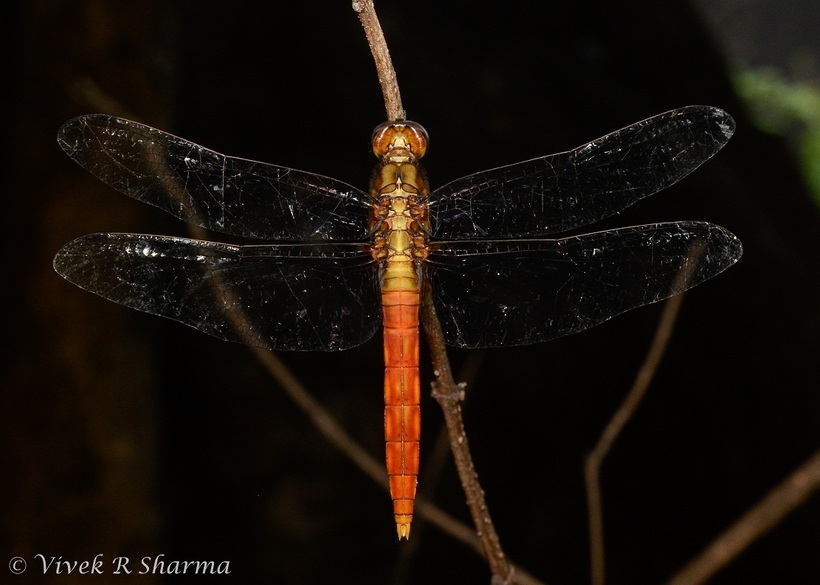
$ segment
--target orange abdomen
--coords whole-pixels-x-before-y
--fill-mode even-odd
[[[419,463],[420,420],[419,341],[419,290],[391,290],[382,292],[384,324],[385,380],[385,431],[387,470],[397,529],[399,538],[408,538],[412,518]]]

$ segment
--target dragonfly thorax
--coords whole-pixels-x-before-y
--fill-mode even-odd
[[[371,189],[371,194],[375,202],[372,214],[373,256],[378,260],[392,260],[402,262],[409,262],[427,255],[426,245],[429,225],[426,203],[427,199],[427,188],[416,163],[383,163],[377,170]]]

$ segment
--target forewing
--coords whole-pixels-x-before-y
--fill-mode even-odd
[[[286,167],[226,156],[148,126],[108,115],[94,114],[71,119],[64,124],[58,134],[58,143],[70,157],[105,183],[125,194],[161,209],[187,222],[220,232],[239,236],[284,241],[358,241],[367,239],[369,206],[367,195],[358,189],[335,179]]]
[[[127,307],[172,319],[219,338],[277,350],[335,351],[350,348],[367,341],[381,324],[378,267],[367,252],[355,245],[273,246],[238,246],[172,237],[132,234],[92,234],[77,239],[65,245],[54,258],[55,270],[73,284]]]
[[[743,250],[738,239],[722,227],[700,222],[674,222],[633,227],[553,240],[532,240],[441,243],[428,257],[427,274],[431,282],[435,305],[449,345],[470,348],[527,345],[582,331],[601,323],[627,310],[658,301],[688,289],[718,274],[736,262]]]
[[[704,106],[690,106],[661,114],[612,133],[571,151],[542,157],[473,174],[454,181],[434,191],[430,198],[430,216],[432,235],[440,239],[531,237],[566,231],[601,220],[671,185],[686,176],[716,153],[730,139],[735,127],[733,119],[721,109]]]

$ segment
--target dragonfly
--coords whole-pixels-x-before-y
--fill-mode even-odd
[[[422,125],[406,120],[384,122],[371,135],[377,163],[369,191],[312,172],[224,155],[152,127],[110,115],[94,114],[73,118],[61,127],[57,140],[69,157],[114,189],[201,228],[263,243],[235,244],[179,237],[126,233],[98,233],[80,237],[60,248],[53,262],[55,270],[71,283],[127,307],[177,321],[218,338],[274,350],[341,351],[361,345],[383,328],[386,464],[398,538],[409,538],[418,475],[420,431],[419,308],[423,298],[432,298],[447,344],[461,348],[488,348],[532,344],[583,331],[628,310],[667,298],[717,275],[740,259],[743,247],[736,236],[721,226],[699,221],[679,221],[641,225],[574,235],[566,233],[610,216],[682,179],[721,149],[734,132],[734,120],[725,111],[709,106],[687,106],[648,118],[574,149],[468,175],[429,191],[420,163],[430,141]]]

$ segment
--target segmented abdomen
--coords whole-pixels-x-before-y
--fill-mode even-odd
[[[419,343],[419,289],[412,262],[399,261],[388,263],[384,278],[382,297],[384,322],[385,384],[385,431],[387,470],[399,539],[408,537],[412,518],[419,463],[420,418]]]

